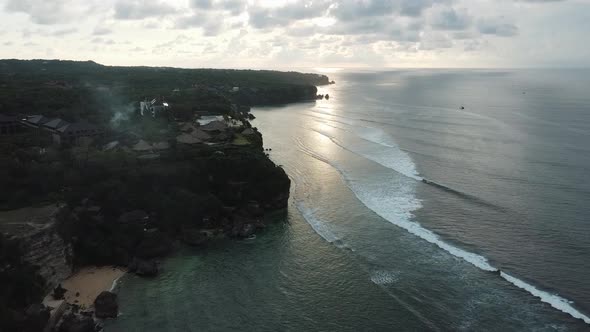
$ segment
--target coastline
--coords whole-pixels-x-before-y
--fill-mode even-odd
[[[116,294],[108,294],[116,289],[117,282],[127,271],[143,277],[152,277],[159,273],[157,258],[167,257],[178,242],[197,247],[206,247],[207,243],[221,236],[232,238],[252,238],[256,232],[265,228],[264,213],[286,208],[291,182],[283,170],[271,161],[263,147],[262,134],[248,122],[254,118],[250,113],[250,105],[305,101],[318,99],[316,84],[329,81],[325,75],[290,73],[266,73],[262,84],[250,79],[232,80],[207,73],[207,81],[182,87],[185,94],[172,93],[167,100],[174,108],[162,116],[144,117],[135,106],[129,109],[129,119],[115,125],[106,118],[93,118],[91,122],[98,127],[101,135],[93,139],[83,164],[75,147],[79,142],[64,143],[64,153],[42,160],[49,166],[34,168],[29,160],[23,160],[26,169],[20,178],[25,182],[43,170],[55,171],[48,165],[55,160],[61,161],[60,168],[76,174],[93,174],[102,176],[87,176],[62,178],[58,173],[55,177],[57,185],[48,187],[40,198],[61,202],[44,220],[42,228],[25,221],[16,225],[35,226],[36,233],[11,237],[11,256],[21,261],[13,270],[35,280],[13,281],[35,286],[23,294],[30,300],[23,304],[8,306],[15,318],[8,322],[23,331],[36,330],[27,328],[15,313],[20,313],[34,324],[42,325],[49,311],[52,323],[64,330],[79,323],[90,326],[94,310],[99,318],[117,317]],[[34,144],[27,139],[47,138],[38,126],[27,126],[14,139],[9,151],[26,153]],[[54,114],[49,111],[40,116],[60,116],[60,120],[70,124],[79,117],[76,109],[69,114]],[[223,118],[205,125],[194,123],[202,114],[215,114]],[[2,207],[9,211],[29,206],[22,199],[4,203]],[[37,144],[52,149],[63,142],[48,139]],[[152,94],[154,87],[141,84],[140,89],[147,95]],[[203,73],[199,71],[185,71],[188,80]],[[72,84],[72,91],[86,94],[86,88]],[[82,66],[80,70],[91,76],[97,69]],[[29,119],[29,114],[18,114],[15,119]],[[39,276],[26,270],[39,267]],[[121,99],[136,100],[134,93]],[[104,303],[107,310],[105,315],[99,313]],[[259,73],[248,72],[248,76],[258,77]],[[126,271],[112,266],[129,266]],[[113,107],[113,119],[120,113]],[[61,195],[61,188],[68,188],[67,194]],[[118,192],[117,199],[112,199],[112,192]],[[148,77],[154,74],[150,71],[142,73]],[[162,198],[161,190],[170,194]],[[14,188],[28,187],[19,183]],[[136,90],[138,82],[130,82]],[[44,79],[37,83],[44,87]]]
[[[102,267],[90,266],[92,267],[84,267],[64,280],[61,285],[66,291],[64,295],[65,302],[71,305],[77,305],[83,310],[87,310],[94,307],[94,301],[99,294],[104,291],[113,291],[119,279],[127,273],[127,270],[119,267],[110,266]],[[48,294],[43,303],[49,303],[52,298],[52,294]]]

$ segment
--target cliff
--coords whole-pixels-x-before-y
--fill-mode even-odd
[[[283,169],[277,166],[258,148],[201,146],[197,148],[179,149],[164,156],[159,162],[124,168],[119,165],[87,165],[85,174],[97,174],[92,179],[88,177],[71,189],[66,200],[69,206],[58,216],[60,233],[73,246],[75,263],[79,265],[92,264],[104,264],[127,265],[135,259],[149,259],[164,255],[172,249],[172,239],[186,240],[189,244],[206,242],[208,234],[213,233],[232,237],[249,236],[258,228],[263,227],[263,212],[286,208],[289,195],[290,181]],[[110,167],[116,167],[116,172],[111,172]],[[187,239],[187,233],[196,235]]]
[[[282,168],[274,164],[263,150],[261,134],[249,124],[249,106],[279,104],[316,99],[317,85],[329,83],[328,78],[321,75],[289,72],[131,67],[109,67],[90,62],[0,60],[0,113],[40,113],[50,117],[59,116],[66,120],[87,119],[107,127],[116,114],[124,117],[125,126],[107,130],[107,136],[89,145],[66,148],[52,146],[32,131],[0,143],[0,188],[0,209],[14,209],[41,202],[62,205],[58,212],[32,222],[11,217],[6,220],[19,225],[7,231],[8,237],[0,236],[0,330],[37,331],[46,318],[45,309],[39,305],[42,295],[53,288],[75,268],[87,265],[121,265],[140,275],[149,276],[157,274],[158,265],[153,259],[167,255],[180,242],[195,246],[205,246],[209,241],[221,237],[247,238],[265,227],[265,212],[287,208],[291,182]],[[135,116],[131,104],[148,96],[164,96],[175,105],[167,117],[154,119]],[[203,114],[222,114],[227,123],[222,130],[212,130],[196,139],[195,118]],[[134,147],[140,139],[152,149],[158,144],[157,151],[135,151]],[[105,149],[113,142],[121,148]],[[177,139],[187,136],[193,143]]]
[[[29,264],[38,268],[37,274],[44,279],[45,284],[45,291],[48,292],[56,287],[61,281],[69,276],[72,272],[72,249],[69,243],[65,242],[58,232],[54,221],[50,221],[46,226],[35,230],[21,237],[21,249],[23,253],[22,259]]]
[[[0,232],[0,331],[11,331],[34,332],[41,331],[43,327],[49,318],[49,313],[38,306],[44,294],[46,285],[43,279],[38,273],[38,267],[33,266],[25,260],[22,246],[23,244],[22,240],[14,237],[10,238]]]

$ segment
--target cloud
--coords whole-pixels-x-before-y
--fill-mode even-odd
[[[467,28],[471,25],[472,19],[466,11],[462,11],[458,12],[453,8],[449,8],[440,12],[433,20],[432,27],[439,30],[463,30]]]
[[[199,64],[216,66],[236,64],[240,66],[287,62],[315,65],[325,61],[346,65],[356,62],[391,63],[416,57],[415,65],[422,61],[454,61],[469,52],[469,57],[484,56],[488,59],[505,59],[505,65],[517,57],[508,54],[521,54],[522,60],[535,49],[538,59],[560,53],[561,58],[574,56],[590,58],[590,48],[580,43],[590,26],[590,0],[337,0],[52,0],[0,0],[0,17],[4,20],[2,42],[10,44],[0,48],[0,55],[7,57],[22,56],[45,56],[45,50],[51,49],[55,56],[107,59],[107,63],[142,61],[146,64],[186,65]],[[114,44],[118,49],[132,51],[134,56],[130,59],[112,51]],[[39,45],[26,53],[20,49],[27,42]],[[133,44],[124,44],[121,39],[132,40]],[[556,52],[538,51],[543,47]],[[139,45],[144,49],[133,49]]]
[[[117,43],[112,39],[105,39],[101,37],[94,37],[90,42],[94,44],[114,45]]]
[[[519,30],[517,26],[511,23],[506,22],[501,18],[486,18],[478,20],[477,27],[479,32],[485,35],[494,35],[502,37],[510,37],[514,36],[518,34]]]
[[[77,29],[73,28],[65,28],[67,29],[62,29],[54,31],[50,33],[53,36],[60,37],[75,33],[76,31],[77,33]]]
[[[331,4],[327,1],[323,1],[306,2],[296,2],[273,8],[269,8],[258,6],[251,6],[248,11],[250,24],[254,27],[260,29],[281,26],[288,26],[294,22],[300,20],[309,19],[324,16]]]
[[[9,13],[22,13],[27,14],[33,23],[45,25],[61,24],[69,22],[76,18],[80,17],[83,12],[88,9],[85,5],[81,5],[79,2],[70,0],[51,0],[42,1],[32,0],[8,0],[4,6],[4,10]]]
[[[115,18],[123,20],[139,20],[154,17],[159,17],[178,12],[175,8],[163,2],[144,0],[119,0],[115,5]]]
[[[189,0],[189,7],[200,10],[209,10],[226,11],[234,15],[238,15],[242,13],[245,9],[247,5],[247,1],[241,0]]]
[[[213,1],[211,0],[190,0],[190,5],[195,8],[204,9],[209,9],[212,7],[213,3]]]
[[[98,36],[111,34],[113,32],[110,28],[102,26],[96,26],[92,34]]]
[[[520,2],[537,3],[545,3],[560,2],[567,1],[565,0],[515,0],[516,2]]]

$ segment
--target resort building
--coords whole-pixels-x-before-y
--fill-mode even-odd
[[[70,123],[64,120],[57,118],[53,119],[47,118],[41,115],[34,115],[21,120],[20,123],[30,128],[36,129],[40,133],[46,133],[50,134],[55,144],[59,145],[64,144],[71,145],[78,144],[82,138],[93,138],[101,136],[104,132],[102,129],[85,121]]]

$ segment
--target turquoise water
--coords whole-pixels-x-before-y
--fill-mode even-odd
[[[585,72],[555,71],[396,71],[335,74],[338,84],[324,88],[331,100],[253,110],[267,147],[272,148],[271,158],[285,169],[294,182],[288,211],[271,216],[272,226],[253,240],[219,242],[206,250],[186,249],[164,262],[162,275],[151,281],[127,275],[120,284],[121,317],[107,324],[107,331],[421,331],[425,330],[562,331],[589,330],[590,289],[589,276],[590,230],[588,225],[590,184],[584,175],[590,168],[589,132],[590,126],[590,97],[586,96],[590,83]]]

